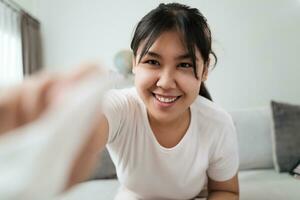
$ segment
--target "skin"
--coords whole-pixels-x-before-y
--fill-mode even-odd
[[[208,200],[238,200],[239,198],[239,189],[238,176],[237,173],[234,177],[228,180],[220,182],[221,181],[215,181],[209,178],[208,179]]]
[[[196,61],[198,68],[197,72],[199,79],[196,78],[192,67],[191,57],[190,59],[180,37],[175,31],[167,31],[169,32],[162,33],[153,44],[146,55],[142,58],[140,63],[138,63],[143,45],[142,43],[137,52],[137,56],[134,60],[133,72],[135,75],[135,85],[139,94],[147,108],[150,125],[158,141],[162,146],[169,147],[175,146],[181,139],[184,135],[189,125],[190,119],[190,112],[189,107],[196,98],[197,98],[200,87],[202,81],[206,80],[207,74],[207,67],[204,66],[203,60],[199,51],[196,51]],[[178,98],[175,102],[166,106],[161,104],[154,95],[161,97],[170,98]]]

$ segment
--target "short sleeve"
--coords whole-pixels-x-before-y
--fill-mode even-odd
[[[124,126],[125,121],[126,117],[126,114],[128,114],[128,105],[126,95],[120,90],[114,89],[106,93],[103,103],[103,108],[102,108],[104,116],[105,116],[108,122],[109,127],[109,131],[108,142],[106,143],[110,143],[112,142],[117,138],[121,131],[121,127]]]
[[[207,173],[210,178],[216,181],[225,181],[230,179],[237,173],[239,164],[238,157],[238,148],[236,130],[230,117],[230,121],[225,126],[221,132],[220,137],[215,139],[216,141],[212,147],[212,153],[209,159],[209,164]]]

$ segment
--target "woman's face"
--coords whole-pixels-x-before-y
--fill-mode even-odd
[[[142,58],[140,63],[138,63],[142,49],[144,44],[142,43],[138,49],[136,58],[134,58],[133,71],[135,75],[135,85],[139,94],[146,106],[150,118],[160,122],[170,122],[173,120],[180,119],[181,116],[189,116],[184,114],[189,113],[188,109],[198,95],[201,83],[207,77],[207,69],[203,70],[204,66],[202,57],[197,48],[196,53],[196,59],[198,79],[195,76],[192,65],[192,61],[188,54],[188,52],[184,45],[180,36],[176,31],[167,31],[160,35],[153,44],[146,55]]]

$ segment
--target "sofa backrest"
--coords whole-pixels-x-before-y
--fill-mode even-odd
[[[272,130],[271,126],[272,126],[271,108],[267,107],[260,108],[246,109],[234,111],[229,112],[231,115],[235,125],[237,133],[239,149],[240,169],[241,170],[259,169],[274,168],[273,164],[272,151],[272,141],[271,136]]]

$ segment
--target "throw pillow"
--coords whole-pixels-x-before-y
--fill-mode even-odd
[[[274,163],[275,169],[279,172],[286,172],[290,171],[300,158],[300,106],[283,103],[276,102],[271,100],[271,105],[273,116],[273,143]]]

